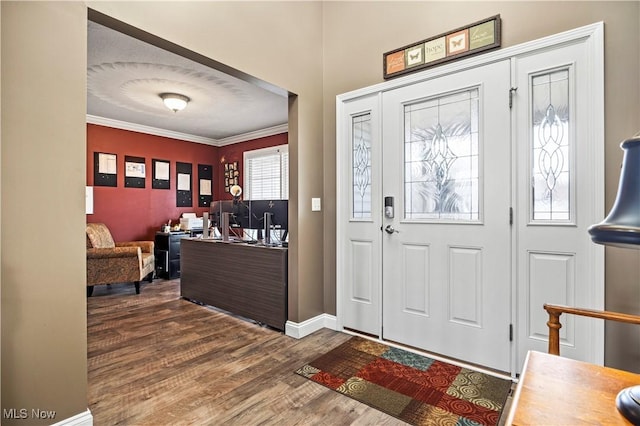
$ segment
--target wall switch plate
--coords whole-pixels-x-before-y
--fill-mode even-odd
[[[312,198],[312,211],[321,211],[321,199],[319,198]]]

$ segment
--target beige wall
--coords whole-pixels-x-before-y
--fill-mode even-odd
[[[86,68],[86,12],[83,3],[23,3],[1,2],[2,29],[1,188],[1,311],[2,409],[27,409],[30,417],[32,408],[57,411],[54,421],[59,421],[87,410],[86,313],[84,211],[85,160]],[[3,424],[52,424],[51,420],[39,422],[29,417],[26,421],[1,419]]]
[[[86,6],[271,83],[291,91],[290,113],[295,121],[290,132],[291,192],[296,220],[290,241],[291,258],[289,319],[302,321],[323,312],[322,213],[311,211],[311,197],[322,197],[322,105],[321,2],[252,3],[240,2],[98,2],[2,2],[2,85],[3,91],[2,108],[2,249],[2,408],[39,408],[59,411],[57,420],[86,410],[86,328],[84,222],[83,197],[85,181],[86,47]],[[28,166],[34,167],[39,173],[28,173]],[[41,227],[27,227],[38,220]],[[64,101],[53,103],[54,94]]]
[[[291,235],[291,269],[290,320],[302,321],[322,312],[335,314],[335,95],[382,81],[381,53],[500,12],[503,19],[503,46],[508,46],[601,20],[605,22],[606,54],[606,208],[613,203],[621,155],[617,144],[640,129],[640,38],[638,2],[496,2],[323,2],[90,2],[94,9],[295,93],[290,102],[292,127],[290,131],[291,189],[297,224]],[[1,240],[2,408],[40,408],[58,411],[59,420],[86,410],[86,325],[84,228],[86,28],[86,6],[79,2],[1,2],[2,55],[1,156]],[[607,307],[640,313],[640,270],[638,253],[607,251]],[[637,365],[639,342],[635,337],[608,341],[607,363]],[[323,196],[323,212],[310,212],[310,198]]]
[[[608,212],[615,197],[622,154],[618,143],[640,131],[640,2],[475,2],[325,2],[324,7],[324,202],[324,229],[335,229],[335,95],[382,82],[382,53],[456,28],[499,13],[502,20],[502,46],[507,47],[600,21],[605,22],[605,81],[606,207]],[[640,251],[607,249],[606,272],[606,309],[640,314]],[[606,364],[622,368],[640,368],[640,331],[616,324],[607,326]],[[325,312],[335,314],[335,236],[328,231],[324,236],[324,250]]]

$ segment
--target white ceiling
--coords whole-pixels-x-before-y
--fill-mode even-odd
[[[287,131],[288,111],[287,97],[217,70],[93,22],[89,20],[88,33],[87,103],[88,122],[219,146]],[[166,92],[179,93],[192,99],[185,109],[176,113],[165,107],[159,95]]]

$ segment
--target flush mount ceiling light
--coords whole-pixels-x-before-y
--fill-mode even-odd
[[[190,100],[191,99],[183,95],[172,93],[163,93],[159,95],[162,99],[165,106],[175,112],[183,110],[187,105]]]

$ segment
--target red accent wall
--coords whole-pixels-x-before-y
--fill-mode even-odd
[[[214,175],[217,183],[214,182],[215,188],[216,199],[229,200],[233,198],[229,193],[224,193],[224,163],[229,163],[238,162],[239,180],[239,185],[244,189],[243,178],[243,154],[247,151],[288,144],[288,132],[276,135],[260,138],[245,142],[223,146],[218,148],[218,154],[219,158],[217,172],[214,169]],[[220,198],[217,194],[221,194]]]
[[[213,200],[232,198],[228,193],[224,193],[224,178],[221,163],[238,161],[240,174],[240,183],[242,187],[242,159],[245,151],[288,143],[286,133],[222,147],[218,147],[91,124],[87,124],[87,185],[94,187],[94,213],[87,216],[87,222],[101,222],[107,225],[116,241],[153,240],[156,232],[169,220],[175,225],[183,212],[194,212],[199,216],[209,209],[197,207],[198,193],[197,176],[198,164],[205,164],[213,166]],[[94,151],[117,154],[117,187],[94,186]],[[176,207],[176,162],[192,163],[192,175],[193,203],[192,207]],[[144,188],[124,188],[124,156],[145,157],[146,176]],[[151,189],[152,170],[152,159],[168,160],[170,164],[170,190]]]

